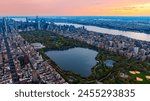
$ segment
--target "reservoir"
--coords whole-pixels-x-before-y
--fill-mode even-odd
[[[51,51],[46,52],[46,55],[50,58],[58,65],[64,70],[71,71],[75,73],[79,74],[84,77],[88,77],[91,73],[91,68],[96,65],[96,61],[97,62],[95,58],[97,56],[98,52],[94,50],[85,48],[76,47],[76,48],[67,49],[67,50]]]
[[[120,35],[135,39],[140,40],[146,41],[150,41],[150,34],[143,33],[137,32],[123,31],[111,29],[98,27],[94,26],[84,25],[79,24],[65,23],[56,23],[54,24],[61,25],[72,25],[76,27],[76,28],[79,27],[83,27],[83,26],[89,31],[91,31],[101,33],[115,35]]]

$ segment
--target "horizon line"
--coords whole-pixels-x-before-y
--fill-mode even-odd
[[[44,17],[76,17],[74,16],[79,17],[150,17],[150,15],[0,15],[0,17],[33,17],[37,16],[41,17],[39,16]]]

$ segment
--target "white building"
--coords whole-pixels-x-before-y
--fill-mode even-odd
[[[139,50],[139,47],[134,47],[134,53],[137,54],[138,54]]]

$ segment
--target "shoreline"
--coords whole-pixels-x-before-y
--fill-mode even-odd
[[[85,77],[84,77],[79,74],[75,73],[71,71],[67,71],[62,69],[59,65],[54,62],[56,61],[54,61],[49,57],[45,54],[45,51],[39,50],[38,51],[42,56],[44,59],[44,60],[48,61],[49,64],[53,66],[52,67],[65,79],[68,83],[74,84],[74,82],[71,83],[70,81],[66,79],[68,75],[69,76],[72,76],[78,78],[82,80],[85,80],[89,78],[91,76]],[[92,66],[91,70],[92,72],[92,68],[93,68]]]
[[[93,32],[90,28],[90,30],[86,27],[94,27],[98,28],[103,29],[114,31],[119,31],[124,33],[124,32],[127,33],[136,33],[137,35],[140,34],[146,35],[150,35],[150,31],[149,33],[140,31],[126,30],[119,29],[115,28],[117,29],[108,27],[102,27],[97,25],[91,24],[87,24],[75,22],[74,23],[72,22],[54,22],[54,24],[64,26],[62,25],[66,25],[71,26],[71,25],[75,26],[84,26],[86,30],[89,30],[87,31],[92,32],[100,34],[116,36],[120,36],[132,39],[133,40],[135,40],[145,42],[150,42],[150,40],[145,39],[145,40],[132,37],[127,35],[126,37],[126,33],[125,35],[121,34],[122,35],[116,34],[116,35],[112,33],[101,32],[95,31],[93,29]],[[77,28],[79,27],[75,27]]]
[[[109,84],[115,84],[120,82],[125,83],[139,83],[134,81],[132,75],[129,74],[129,71],[134,70],[138,70],[142,69],[137,65],[141,65],[145,66],[146,62],[137,62],[133,59],[128,59],[124,56],[121,56],[116,53],[111,52],[100,48],[96,48],[98,49],[98,55],[96,56],[96,60],[100,62],[96,64],[96,65],[91,68],[92,74],[88,77],[87,78],[83,77],[82,76],[69,71],[65,71],[61,69],[58,65],[47,56],[44,52],[51,50],[54,50],[54,48],[52,49],[49,48],[51,47],[42,49],[41,50],[40,54],[44,57],[43,58],[49,61],[49,64],[52,64],[52,67],[56,69],[56,71],[60,73],[60,75],[62,75],[68,83],[74,84],[78,84],[87,83],[85,84],[91,83],[95,83],[99,80],[102,80],[102,83]],[[71,47],[77,47],[73,45],[78,45],[76,46],[80,47],[86,48],[92,45],[83,44],[83,43],[84,42],[79,42],[79,40],[74,41],[73,40],[75,39],[69,39],[67,37],[63,37],[64,39],[62,40],[66,40],[70,42],[70,40],[72,40],[72,41],[77,43],[79,44],[75,44],[75,43],[69,45],[69,49]],[[111,59],[116,61],[117,62],[114,67],[115,68],[111,69],[107,67],[103,64],[103,61],[106,59]],[[128,79],[122,78],[118,75],[121,75],[118,73],[125,73],[125,74],[130,76]],[[68,45],[67,47],[67,49],[65,45],[63,45],[63,49],[61,45],[60,50],[68,49]],[[25,39],[30,42],[31,40],[26,37]],[[30,35],[32,33],[28,32],[24,32],[26,33],[25,35],[27,36],[26,34],[28,33]],[[148,65],[145,67],[144,67],[146,70],[150,70],[146,67],[148,67]],[[41,37],[37,35],[41,35],[40,33],[36,35],[39,37]],[[47,45],[49,43],[45,43],[47,47]],[[41,34],[47,36],[48,34],[47,35],[43,34]],[[145,81],[145,83],[147,82],[149,81]],[[82,43],[81,47],[80,45]],[[114,78],[116,80],[113,80]],[[47,33],[49,33],[48,31]],[[43,39],[42,37],[41,39]],[[94,48],[93,50],[95,50]],[[55,44],[56,46],[56,43]],[[91,50],[91,47],[90,48]],[[55,49],[56,51],[56,48]],[[58,48],[57,49],[58,51]],[[106,77],[108,78],[105,78]],[[112,78],[113,76],[113,79]]]

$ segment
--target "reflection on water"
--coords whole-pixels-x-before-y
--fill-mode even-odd
[[[108,67],[112,68],[114,65],[115,61],[111,60],[108,60],[104,61],[104,64]]]
[[[74,72],[75,73],[77,73],[85,77],[89,76],[91,73],[91,68],[96,65],[96,61],[95,58],[98,53],[99,52],[90,49],[84,48],[71,48],[71,49],[60,51],[50,51],[46,52],[46,55],[49,57],[59,65],[62,69]]]
[[[120,35],[135,39],[146,41],[150,41],[150,34],[143,33],[133,32],[127,31],[123,31],[111,29],[98,27],[94,26],[82,25],[78,24],[66,23],[56,23],[54,24],[61,25],[74,25],[76,27],[80,27],[84,26],[87,30],[96,32],[109,34],[114,35]]]

